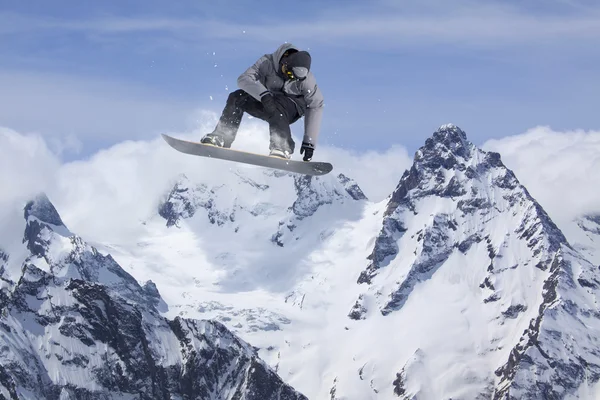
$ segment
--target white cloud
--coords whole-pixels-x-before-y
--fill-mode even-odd
[[[12,130],[0,127],[0,249],[11,252],[15,248],[19,248],[21,241],[21,237],[14,234],[22,234],[23,224],[22,216],[24,207],[27,201],[40,192],[50,189],[54,182],[56,174],[60,166],[59,160],[50,150],[43,139],[39,135],[31,134],[20,134]]]
[[[483,149],[499,152],[505,165],[514,171],[519,180],[547,211],[557,224],[561,225],[584,213],[600,212],[600,131],[577,131],[557,132],[548,127],[537,127],[522,134],[497,140],[489,140],[483,145]]]
[[[88,159],[62,164],[41,136],[32,134],[23,135],[8,129],[0,129],[0,203],[4,205],[18,201],[24,201],[38,191],[45,191],[58,208],[65,221],[75,231],[92,239],[108,238],[123,232],[123,238],[132,237],[126,229],[136,229],[139,223],[156,213],[156,207],[179,173],[186,173],[191,179],[227,184],[231,174],[221,174],[220,171],[235,168],[237,164],[185,155],[174,151],[159,136],[151,140],[127,141],[98,152]],[[600,212],[600,132],[555,132],[546,127],[537,127],[523,134],[485,142],[483,149],[500,152],[504,162],[559,225],[583,213]],[[342,173],[356,180],[368,197],[374,201],[381,201],[393,191],[403,172],[412,164],[412,158],[402,146],[396,146],[384,152],[371,151],[360,153],[323,145],[315,152],[315,159],[331,161],[334,165],[333,174]],[[263,153],[268,151],[268,129],[266,123],[256,120],[244,120],[235,147]],[[198,113],[199,127],[187,133],[175,132],[174,136],[195,140],[213,128],[217,117],[214,113]]]
[[[323,152],[323,160],[331,160],[334,167],[333,173],[342,173],[355,180],[369,199],[377,202],[382,200],[393,192],[405,170],[411,167],[413,160],[404,147],[396,144],[386,151],[382,152],[368,151],[360,153],[355,151],[350,151],[334,147],[326,147],[322,149],[318,149],[318,152]],[[317,154],[315,151],[315,160]]]
[[[47,190],[51,185],[60,166],[60,162],[48,147],[45,141],[41,136],[34,134],[21,134],[7,128],[0,127],[0,204],[7,204],[20,201],[24,201],[40,191]]]
[[[125,141],[100,151],[86,159],[60,164],[57,155],[51,151],[43,138],[38,135],[25,136],[9,130],[3,130],[0,145],[2,160],[2,190],[0,200],[24,199],[37,191],[45,191],[58,210],[69,228],[90,240],[104,240],[108,241],[136,237],[135,232],[143,221],[156,214],[158,205],[163,196],[171,189],[175,179],[181,172],[193,179],[214,185],[229,184],[234,187],[232,174],[222,172],[241,165],[224,161],[201,158],[180,153],[172,149],[159,137],[149,140]],[[374,152],[358,153],[323,145],[315,152],[315,159],[331,161],[334,165],[334,174],[342,173],[356,180],[370,200],[382,200],[393,191],[410,160],[404,148],[396,147],[382,153]],[[260,153],[268,153],[268,126],[263,120],[244,120],[234,147]],[[197,141],[203,134],[212,130],[218,117],[214,113],[204,112],[197,115],[200,122],[198,128],[187,133],[175,132],[173,136]],[[296,151],[295,158],[299,160],[300,156]]]

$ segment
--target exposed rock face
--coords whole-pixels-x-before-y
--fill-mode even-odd
[[[543,300],[539,306],[537,313],[510,354],[507,362],[495,371],[499,379],[493,399],[515,399],[564,398],[577,395],[584,386],[590,383],[597,383],[600,379],[600,355],[598,335],[590,335],[590,330],[596,332],[599,326],[600,310],[595,306],[591,307],[586,301],[591,298],[598,299],[600,292],[600,282],[598,278],[598,270],[585,261],[580,259],[571,249],[559,250],[549,270],[550,275],[544,283],[542,292]],[[578,273],[574,272],[573,268],[582,270]],[[574,280],[579,275],[578,282]]]
[[[217,207],[214,197],[216,188],[210,189],[204,184],[194,186],[185,175],[182,175],[176,183],[164,202],[159,206],[159,213],[167,222],[167,226],[172,226],[177,225],[180,220],[192,217],[200,209],[205,209],[210,223],[221,226],[227,222],[235,220],[235,210],[222,210]]]
[[[312,216],[325,206],[338,206],[348,203],[359,203],[368,200],[356,182],[343,174],[316,177],[273,171],[263,173],[263,182],[258,182],[238,172],[234,172],[240,185],[245,186],[243,190],[235,190],[222,197],[222,192],[228,191],[225,186],[211,187],[203,183],[193,184],[185,175],[181,175],[159,207],[159,215],[165,219],[168,227],[179,226],[182,220],[190,219],[197,214],[206,214],[210,223],[222,227],[231,227],[235,233],[241,229],[251,229],[255,222],[250,219],[239,220],[241,215],[261,219],[276,215],[278,210],[284,210],[277,225],[274,226],[275,232],[270,234],[270,242],[283,248],[285,241],[293,241],[299,238],[293,233],[302,220]],[[293,190],[295,194],[293,202],[285,204],[279,203],[281,195],[279,192],[283,189]],[[266,194],[269,202],[258,200],[258,196]]]
[[[12,291],[1,291],[0,344],[0,397],[15,399],[69,399],[74,398],[97,399],[127,398],[148,399],[306,399],[303,395],[284,383],[256,354],[255,350],[217,322],[177,318],[167,321],[156,308],[162,301],[155,284],[149,281],[142,287],[109,256],[103,256],[77,236],[68,231],[54,207],[45,196],[40,196],[25,206],[24,244],[31,253],[22,266],[21,278],[12,284]],[[1,253],[0,262],[8,260],[9,255]]]
[[[340,173],[336,178],[328,177],[294,176],[294,185],[297,197],[289,210],[288,216],[279,223],[279,228],[276,234],[273,235],[271,241],[279,246],[283,247],[286,240],[298,239],[298,235],[294,235],[294,231],[301,221],[312,216],[325,205],[334,205],[338,207],[348,202],[356,203],[367,200],[367,198],[355,181]]]
[[[326,204],[331,204],[335,201],[342,202],[346,199],[357,200],[367,200],[366,196],[354,181],[348,178],[344,174],[339,174],[333,184],[329,178],[324,178],[308,176],[294,176],[294,182],[297,195],[297,199],[294,203],[291,208],[296,218],[300,220],[312,215],[322,206]]]

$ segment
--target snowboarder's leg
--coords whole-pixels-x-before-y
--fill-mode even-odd
[[[265,119],[266,117],[261,103],[244,91],[240,89],[230,93],[219,121],[213,132],[205,136],[202,140],[203,143],[208,143],[229,148],[235,139],[244,113],[246,112],[260,119]]]
[[[295,144],[292,138],[290,126],[293,123],[300,117],[293,101],[287,97],[282,95],[278,95],[274,97],[277,105],[278,112],[268,116],[267,121],[269,123],[270,137],[270,142],[269,149],[272,155],[281,156],[287,158],[294,152]]]
[[[274,113],[268,113],[264,108],[263,104],[241,89],[235,91],[230,94],[219,121],[213,133],[207,135],[202,139],[202,143],[208,143],[224,147],[230,147],[236,137],[244,112],[269,123],[270,137],[270,143],[269,150],[273,151],[277,151],[291,155],[294,151],[295,145],[291,135],[290,125],[299,119],[299,114],[293,101],[289,98],[283,95],[276,95],[274,99],[278,110]]]

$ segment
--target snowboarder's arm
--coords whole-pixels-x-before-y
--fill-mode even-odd
[[[243,73],[237,79],[238,87],[246,92],[256,99],[260,101],[262,96],[268,92],[267,88],[260,82],[261,69],[266,67],[265,63],[270,62],[266,56],[262,56],[255,64],[250,67]]]
[[[316,147],[317,140],[319,135],[323,111],[324,98],[321,91],[316,82],[314,77],[311,73],[306,80],[304,86],[304,97],[306,101],[307,107],[304,120],[304,133],[303,142],[312,144],[313,148]]]

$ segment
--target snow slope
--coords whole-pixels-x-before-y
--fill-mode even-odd
[[[309,178],[244,166],[232,166],[203,181],[191,181],[184,176],[177,177],[158,210],[144,222],[144,235],[128,242],[105,244],[101,249],[112,254],[136,279],[155,281],[169,308],[164,315],[217,319],[258,349],[258,353],[286,382],[312,399],[569,398],[594,398],[598,391],[598,336],[600,332],[598,304],[600,277],[598,269],[575,250],[541,207],[500,160],[500,155],[475,148],[460,128],[447,124],[436,131],[416,153],[413,167],[403,175],[395,191],[384,202],[370,203],[351,179],[336,172],[323,177]]]
[[[596,265],[600,266],[600,214],[591,214],[582,216],[576,219],[562,228],[564,231],[568,239],[579,252]]]

